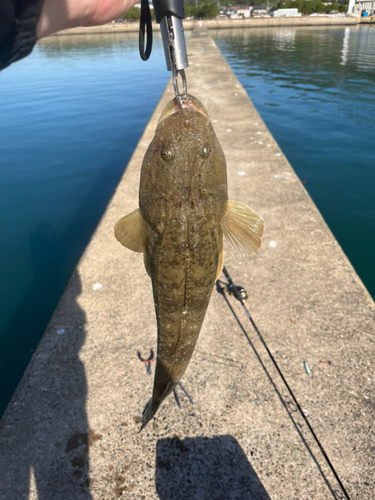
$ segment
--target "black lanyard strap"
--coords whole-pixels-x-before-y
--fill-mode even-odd
[[[139,49],[140,55],[142,60],[147,61],[150,56],[152,48],[152,40],[153,42],[152,33],[152,29],[151,16],[149,4],[148,0],[141,0],[141,12],[139,32]],[[145,29],[147,25],[146,46],[146,51],[144,46],[145,38]]]

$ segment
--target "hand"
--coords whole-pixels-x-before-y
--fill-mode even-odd
[[[81,26],[92,26],[105,24],[119,17],[126,12],[138,2],[138,0],[45,0],[39,21],[37,27],[37,35],[39,39],[61,30]]]

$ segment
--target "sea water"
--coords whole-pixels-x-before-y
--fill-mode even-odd
[[[216,30],[213,34],[214,39],[307,190],[370,293],[375,296],[375,27],[356,26],[352,27],[290,27],[258,28],[243,30]]]

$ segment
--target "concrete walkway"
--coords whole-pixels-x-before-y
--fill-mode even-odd
[[[150,281],[143,267],[142,256],[126,250],[113,238],[113,223],[137,207],[139,172],[143,155],[152,138],[161,109],[172,96],[172,88],[168,87],[139,143],[114,196],[76,270],[38,348],[1,422],[0,447],[0,499],[106,500],[115,498],[177,500],[320,500],[344,498],[339,487],[238,302],[229,297],[230,304],[249,337],[250,344],[222,296],[214,292],[195,353],[182,382],[194,401],[192,406],[181,393],[182,411],[170,396],[157,414],[157,419],[138,435],[140,413],[151,394],[152,380],[137,357],[137,349],[147,356],[150,348],[156,349],[156,326]],[[264,216],[266,227],[263,246],[254,257],[242,257],[226,245],[226,265],[236,283],[249,290],[248,308],[330,459],[353,500],[374,499],[374,381],[375,337],[374,304],[305,190],[211,38],[204,32],[195,32],[189,43],[188,90],[204,102],[227,157],[230,198],[246,203]],[[308,362],[313,378],[306,374],[303,362]]]

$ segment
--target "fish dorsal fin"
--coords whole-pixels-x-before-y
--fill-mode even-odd
[[[147,230],[145,222],[139,208],[128,215],[121,218],[115,225],[115,236],[122,245],[135,252],[139,252],[141,253],[146,251],[147,235]]]
[[[222,271],[224,263],[224,251],[222,233],[220,229],[221,236],[220,234],[221,241],[220,242],[219,257],[217,271],[216,280],[218,279]]]
[[[232,201],[228,201],[227,210],[221,225],[225,236],[235,249],[250,255],[258,250],[261,245],[261,237],[263,233],[264,225],[264,219],[252,209],[241,203]]]

